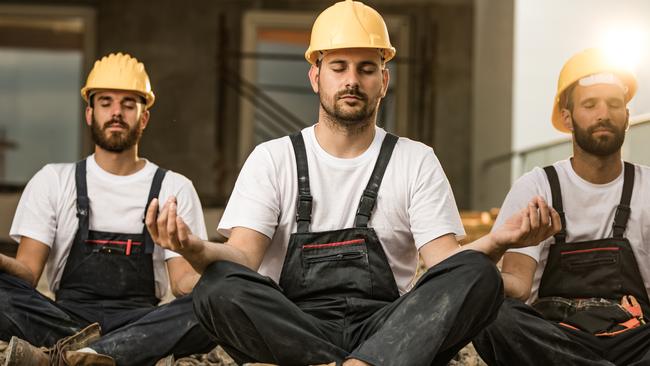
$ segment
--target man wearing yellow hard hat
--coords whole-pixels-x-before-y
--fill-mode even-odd
[[[449,183],[431,147],[389,133],[376,125],[377,109],[388,88],[389,73],[385,65],[396,55],[381,14],[360,2],[341,1],[323,11],[315,21],[306,58],[310,62],[309,81],[320,99],[318,122],[293,135],[263,143],[252,152],[241,171],[218,228],[229,239],[226,245],[211,245],[190,234],[183,216],[165,207],[154,226],[155,206],[148,213],[149,230],[161,245],[179,252],[204,274],[194,291],[194,308],[200,322],[236,361],[299,365],[331,363],[350,365],[419,365],[446,364],[470,338],[491,321],[502,300],[502,284],[494,263],[511,243],[537,241],[554,233],[552,226],[532,228],[528,214],[518,213],[496,233],[460,248],[456,239],[465,235]],[[416,284],[412,284],[420,253],[429,269]],[[531,213],[545,212],[550,215],[545,203],[533,199]]]
[[[536,168],[516,181],[507,196],[495,224],[501,224],[508,215],[525,207],[531,196],[540,195],[550,202],[561,215],[562,230],[537,246],[513,250],[505,254],[502,269],[507,299],[502,306],[496,321],[475,339],[474,343],[482,358],[490,365],[650,365],[650,325],[646,324],[650,310],[650,168],[621,161],[621,148],[629,123],[629,113],[626,106],[637,90],[637,82],[633,74],[611,62],[605,53],[597,49],[587,49],[571,57],[561,70],[552,112],[552,125],[560,131],[573,134],[573,157],[543,168]]]
[[[45,165],[27,184],[16,211],[10,234],[19,244],[16,259],[0,256],[0,297],[2,304],[0,319],[0,338],[9,342],[6,365],[149,365],[168,355],[186,355],[210,350],[214,345],[200,327],[192,311],[190,293],[199,276],[181,256],[155,245],[142,222],[147,204],[155,198],[179,197],[177,210],[196,234],[203,238],[207,236],[200,203],[192,183],[180,174],[165,170],[138,155],[139,141],[149,122],[151,108],[155,99],[144,65],[127,54],[118,53],[106,56],[96,62],[80,92],[87,104],[85,115],[95,146],[95,153],[76,163]],[[34,289],[44,270],[56,300],[51,301]],[[177,299],[166,305],[156,307],[170,286]],[[37,347],[51,347],[46,353]]]

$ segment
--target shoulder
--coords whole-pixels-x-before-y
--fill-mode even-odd
[[[275,161],[283,159],[288,155],[293,157],[293,147],[289,136],[285,136],[264,142],[256,146],[248,157],[247,161],[256,161],[260,160],[264,161]]]
[[[635,172],[639,177],[642,181],[646,181],[650,180],[650,167],[645,165],[641,164],[634,163],[635,168]]]
[[[162,184],[162,186],[182,187],[187,186],[193,186],[192,181],[188,178],[181,174],[171,170],[167,170],[164,178]]]
[[[550,194],[550,189],[544,168],[539,167],[535,167],[515,180],[510,189],[502,205],[502,210],[508,211],[508,213],[514,212],[525,206],[535,196],[542,196],[547,202],[551,199]]]
[[[263,142],[259,144],[255,147],[251,153],[251,156],[256,155],[269,155],[274,156],[280,153],[285,153],[289,151],[293,151],[292,143],[290,137],[291,136],[282,136],[284,137],[277,138]],[[304,142],[307,143],[307,141]]]
[[[533,169],[525,173],[514,181],[512,188],[526,187],[531,188],[536,187],[538,188],[548,184],[547,177],[543,167],[534,167]]]
[[[74,179],[75,171],[75,163],[55,163],[51,164],[44,165],[39,171],[37,171],[29,181],[28,185],[46,184],[50,189],[58,185],[56,184],[66,184],[67,180]]]
[[[423,143],[418,141],[412,140],[406,137],[399,137],[396,145],[395,150],[405,154],[409,154],[415,156],[419,156],[434,155],[433,148]]]
[[[394,150],[392,160],[394,159],[400,167],[408,167],[412,168],[419,167],[435,167],[440,166],[440,162],[434,152],[433,148],[423,143],[404,137],[399,137]]]

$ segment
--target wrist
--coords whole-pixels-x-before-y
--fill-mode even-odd
[[[499,260],[503,255],[509,247],[509,245],[505,243],[500,242],[497,238],[493,233],[490,233],[484,237],[486,241],[486,245],[489,249],[489,256],[495,259],[495,262]]]
[[[204,259],[205,244],[204,240],[196,240],[193,245],[180,248],[177,252],[190,263],[195,269],[200,262],[203,257]]]

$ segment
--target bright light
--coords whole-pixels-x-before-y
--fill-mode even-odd
[[[623,27],[609,30],[603,37],[603,48],[607,54],[611,58],[611,62],[618,66],[629,70],[634,71],[637,67],[645,50],[647,35],[641,28]]]

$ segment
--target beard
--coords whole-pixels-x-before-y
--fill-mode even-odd
[[[120,153],[135,146],[139,141],[142,135],[142,130],[137,127],[139,127],[139,123],[132,128],[119,116],[115,119],[109,120],[102,125],[96,120],[94,115],[92,116],[91,131],[91,136],[94,143],[101,148],[108,151],[116,153]],[[118,124],[126,130],[124,131],[112,131],[107,136],[106,131],[112,124]]]
[[[367,94],[359,90],[357,86],[353,88],[347,88],[339,91],[332,97],[320,93],[320,103],[324,110],[329,116],[331,120],[344,127],[362,126],[368,124],[372,119],[375,114],[378,103],[376,98],[369,98]],[[345,101],[338,103],[340,99],[343,95],[348,96],[355,96],[357,99],[356,105],[352,106],[348,105]]]
[[[586,129],[580,128],[573,120],[572,122],[574,133],[574,137],[577,144],[581,149],[590,154],[602,157],[608,156],[620,150],[625,138],[625,128],[618,128],[609,120],[604,120]],[[603,135],[595,137],[593,134],[594,130],[604,128],[612,132],[614,136],[608,135]]]

